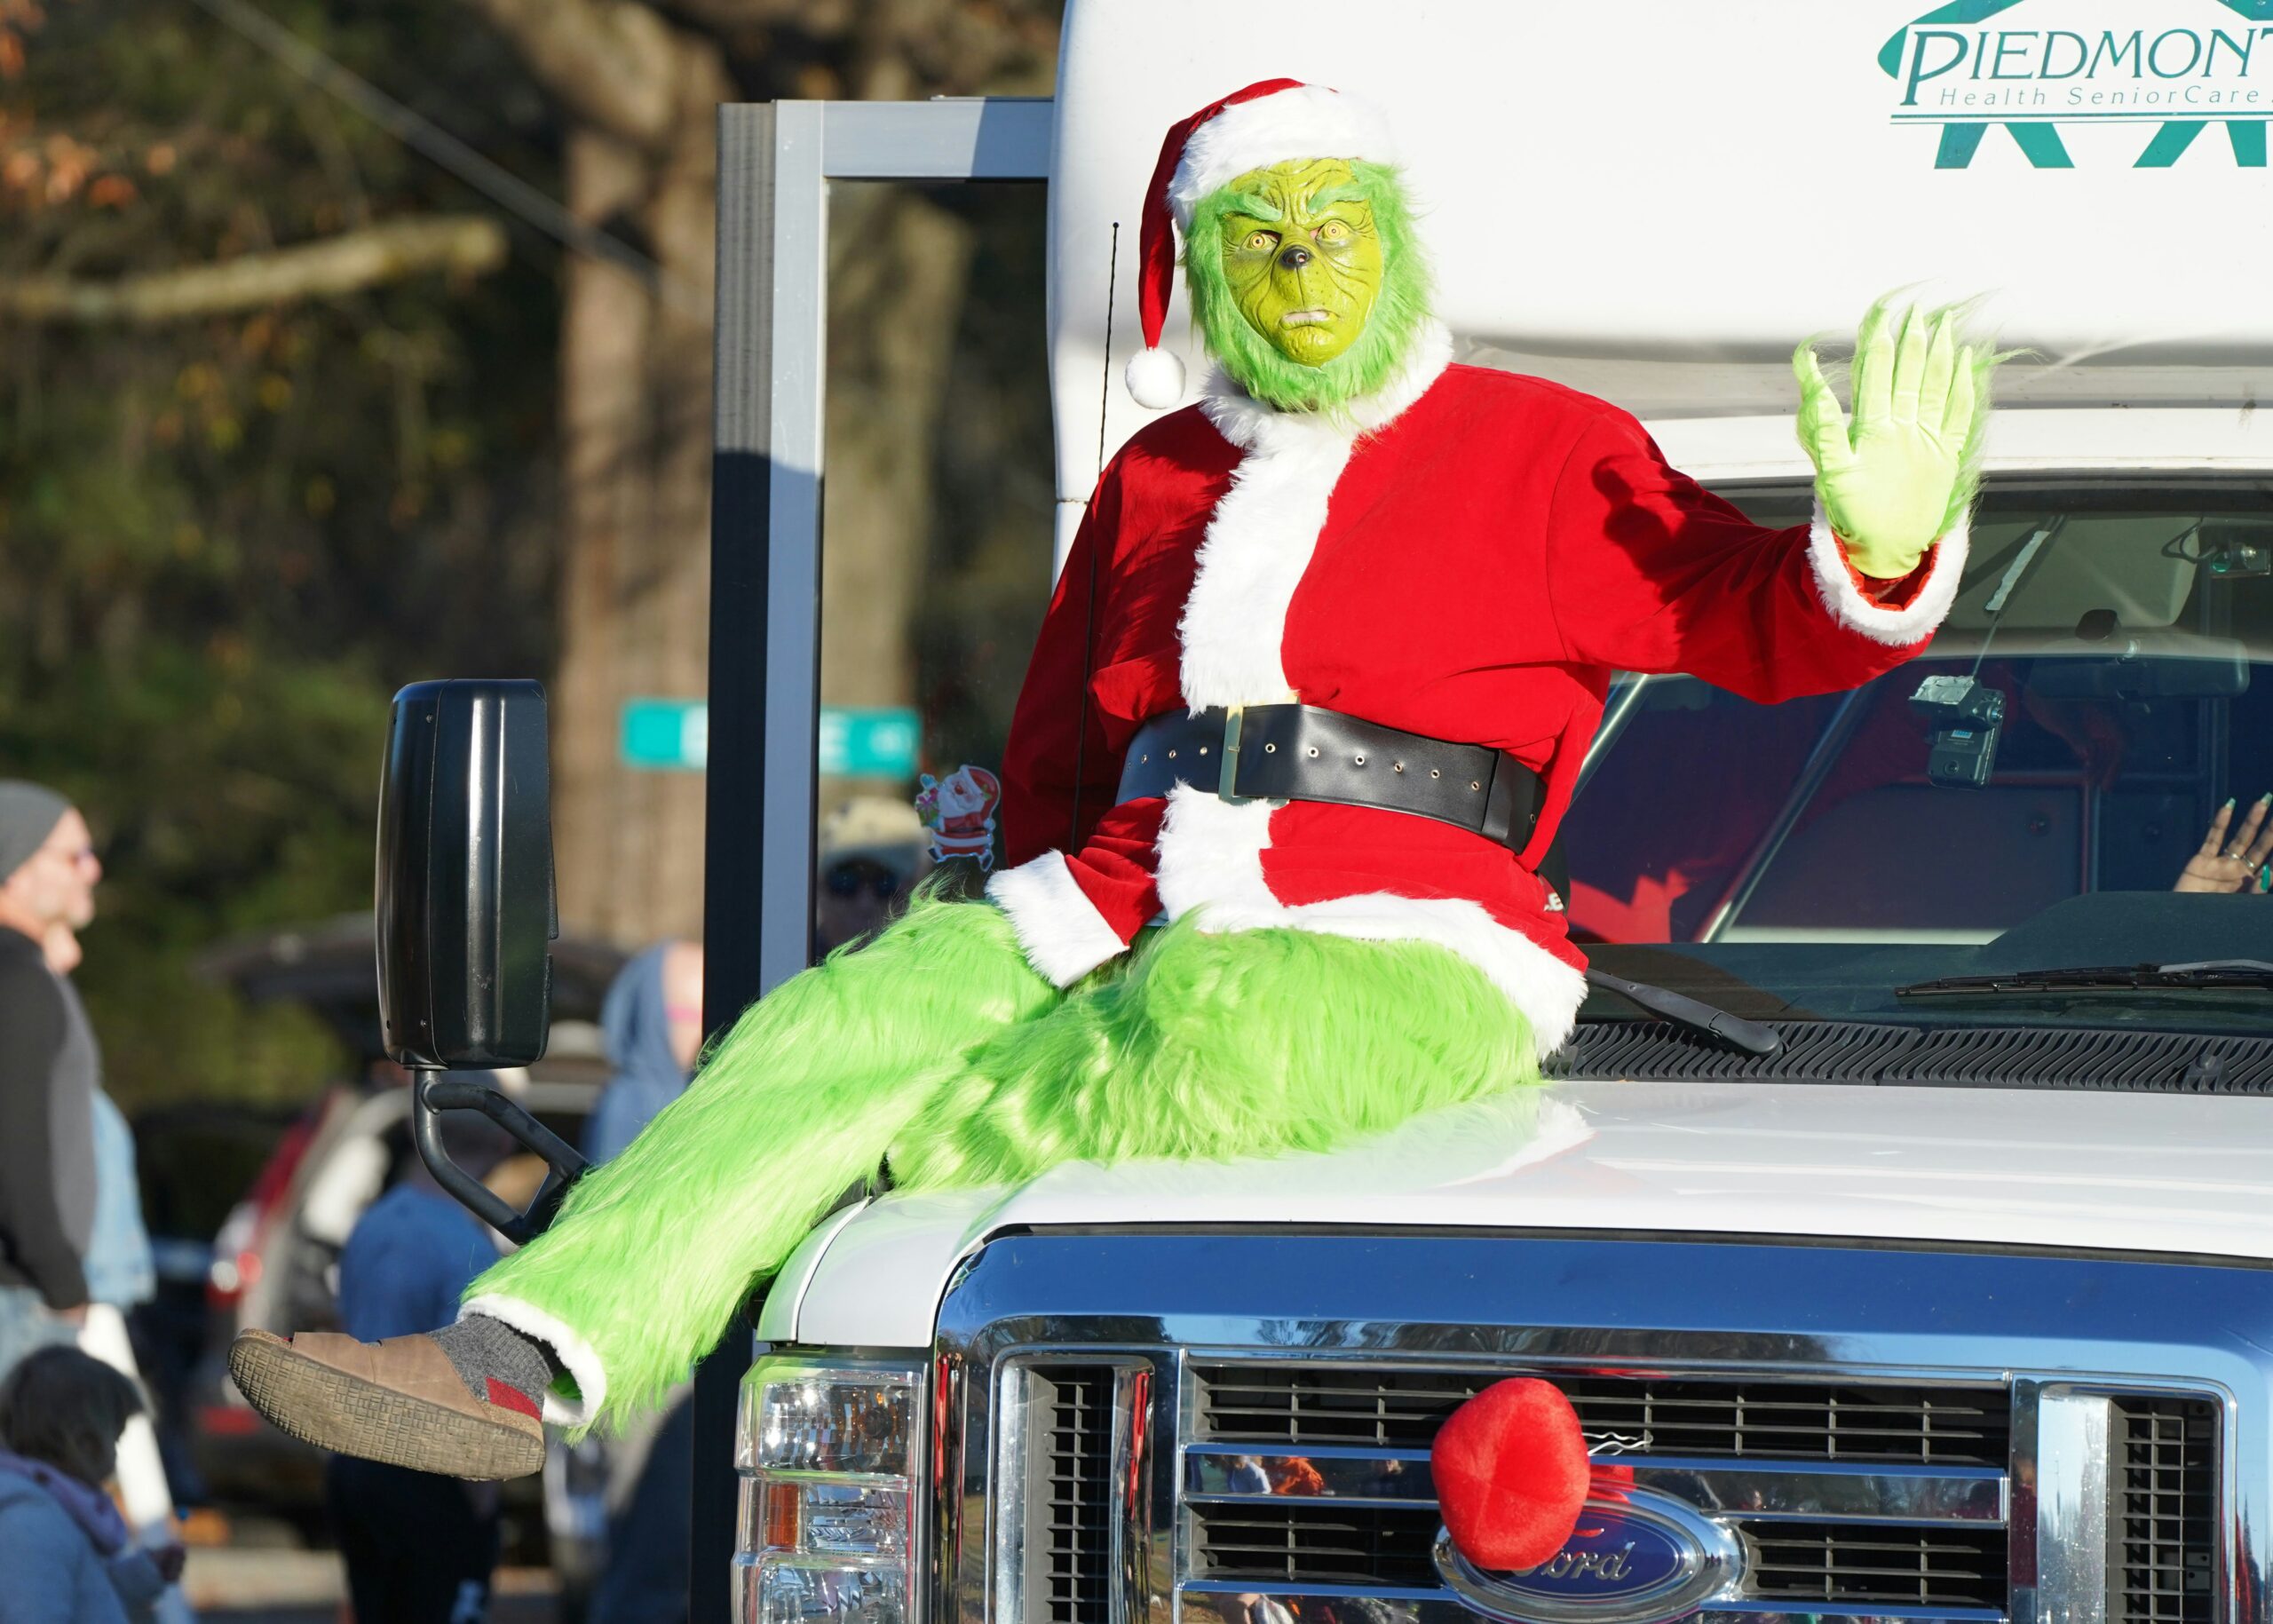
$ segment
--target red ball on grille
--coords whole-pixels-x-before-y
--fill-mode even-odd
[[[1561,1390],[1544,1380],[1518,1378],[1501,1381],[1468,1400],[1446,1420],[1432,1445],[1431,1467],[1443,1520],[1458,1550],[1480,1568],[1501,1571],[1529,1569],[1552,1557],[1571,1539],[1588,1491],[1591,1468],[1576,1413]]]

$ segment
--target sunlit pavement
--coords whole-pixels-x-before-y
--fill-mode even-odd
[[[344,1570],[336,1553],[288,1549],[221,1548],[193,1549],[185,1573],[186,1592],[201,1619],[234,1624],[342,1624],[345,1591]],[[499,1572],[489,1619],[495,1624],[554,1624],[558,1616],[554,1576],[542,1569],[510,1568]]]

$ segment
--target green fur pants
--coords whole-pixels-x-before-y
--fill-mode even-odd
[[[1229,1159],[1331,1149],[1427,1111],[1500,1092],[1538,1075],[1529,1024],[1476,968],[1431,943],[1368,943],[1287,929],[1209,935],[1189,920],[1141,937],[1138,947],[1062,994],[1027,967],[1007,920],[988,904],[924,900],[865,948],[833,955],[752,1006],[709,1058],[693,1085],[621,1155],[580,1180],[550,1232],[480,1277],[467,1297],[503,1299],[523,1329],[557,1324],[582,1343],[585,1398],[596,1417],[633,1413],[650,1405],[723,1335],[752,1287],[775,1271],[832,1200],[884,1160],[902,1188],[1015,1182],[1070,1160]]]

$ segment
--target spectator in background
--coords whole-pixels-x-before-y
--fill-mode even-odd
[[[0,1376],[35,1348],[73,1340],[89,1301],[83,1262],[93,1227],[97,1198],[92,1100],[99,1078],[99,1053],[77,1000],[45,961],[46,941],[57,926],[76,931],[93,919],[93,888],[101,873],[86,823],[67,799],[44,786],[0,780]]]
[[[359,1624],[477,1624],[485,1617],[500,1543],[498,1485],[433,1476],[375,1462],[340,1456],[328,1465],[328,1494],[335,1534],[347,1568],[351,1602]],[[339,1257],[337,1306],[343,1331],[360,1340],[372,1341],[432,1331],[455,1321],[463,1289],[498,1256],[492,1232],[440,1188],[415,1153],[405,1157],[401,1176],[357,1221]],[[477,1178],[489,1174],[512,1147],[503,1133],[487,1120],[460,1113],[443,1115],[440,1129],[443,1147],[456,1164]]]
[[[685,1619],[689,1603],[693,1420],[688,1391],[683,1388],[667,1398],[657,1419],[638,1421],[604,1443],[608,1547],[590,1607],[590,1624],[637,1624]],[[617,1154],[687,1086],[702,1042],[703,951],[699,944],[676,941],[656,944],[630,960],[611,986],[601,1010],[604,1042],[614,1073],[585,1130],[585,1153],[596,1164]]]
[[[154,1554],[132,1549],[126,1524],[103,1487],[115,1470],[116,1444],[123,1428],[143,1409],[139,1390],[126,1377],[75,1348],[55,1346],[35,1351],[21,1359],[0,1390],[0,1624],[108,1624],[151,1618],[153,1606],[179,1576],[185,1552],[170,1544]]]
[[[820,826],[814,958],[872,936],[898,914],[927,867],[930,836],[912,804],[877,796],[856,796],[828,814]]]
[[[605,1161],[621,1152],[663,1107],[685,1089],[702,1042],[703,953],[700,944],[669,940],[652,946],[628,963],[610,986],[602,1008],[603,1039],[614,1074],[586,1127],[583,1149],[592,1162]]]
[[[155,1270],[143,1217],[132,1131],[123,1113],[99,1081],[92,1093],[92,1136],[96,1173],[95,1216],[83,1265],[90,1301],[77,1335],[80,1348],[141,1388],[142,1382],[126,1316],[155,1295]],[[174,1543],[174,1508],[151,1415],[143,1405],[126,1422],[116,1447],[116,1474],[124,1512],[138,1544],[154,1549]],[[68,978],[83,958],[77,935],[69,925],[52,925],[43,943],[44,957],[74,1007],[79,1002]],[[186,1624],[194,1616],[179,1589],[170,1586],[153,1605],[153,1616],[162,1624]]]

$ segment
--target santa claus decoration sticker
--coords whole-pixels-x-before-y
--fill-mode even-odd
[[[923,773],[915,805],[923,826],[931,832],[931,856],[939,863],[954,858],[974,859],[982,871],[991,869],[994,859],[994,812],[1002,798],[1002,781],[988,770],[964,764],[943,780]]]

